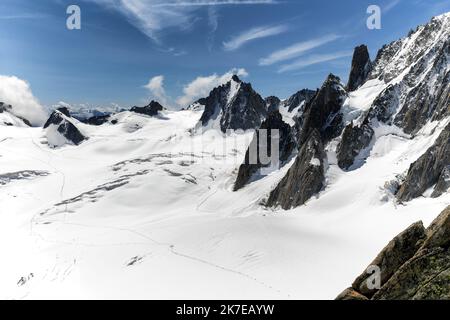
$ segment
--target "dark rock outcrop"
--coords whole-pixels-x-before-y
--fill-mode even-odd
[[[281,181],[276,188],[272,191],[266,204],[269,208],[279,206],[286,210],[305,204],[310,198],[322,190],[324,186],[325,176],[326,156],[320,134],[317,129],[313,129],[308,138],[301,147],[299,152],[293,165],[289,170],[286,176]]]
[[[307,89],[302,89],[293,95],[284,102],[285,106],[287,107],[289,112],[291,112],[295,109],[297,108],[303,103],[307,104],[308,103],[313,99],[316,93],[316,91]]]
[[[450,205],[440,214],[425,231],[421,222],[414,224],[395,238],[389,244],[371,264],[380,267],[381,273],[381,285],[379,289],[368,289],[366,281],[369,276],[364,274],[357,279],[351,287],[338,296],[338,300],[360,300],[364,297],[374,300],[423,300],[450,299]]]
[[[444,172],[450,164],[450,122],[444,129],[433,146],[426,151],[419,159],[410,166],[408,173],[404,182],[396,195],[397,199],[401,202],[407,202],[422,195],[426,190],[437,184]],[[437,194],[440,192],[436,190]]]
[[[225,133],[228,129],[233,130],[246,130],[259,128],[262,122],[267,116],[267,110],[266,103],[262,97],[252,89],[251,84],[243,82],[235,75],[229,82],[212,90],[210,94],[207,98],[200,99],[198,103],[204,105],[205,109],[200,120],[202,125],[205,126],[212,120],[219,120],[221,131]]]
[[[150,116],[156,116],[159,112],[164,110],[164,107],[156,101],[151,101],[149,105],[143,107],[139,107],[135,106],[130,109],[131,112],[135,112],[136,113],[145,115]]]
[[[58,111],[65,115],[67,117],[71,117],[71,115],[69,109],[66,107],[60,107],[56,109]]]
[[[363,124],[360,126],[354,126],[353,121],[345,128],[342,135],[342,139],[337,148],[337,154],[336,152],[339,167],[344,170],[350,169],[354,164],[357,157],[361,155],[362,151],[369,147],[373,139],[374,135],[374,131],[369,124]]]
[[[277,139],[279,140],[279,166],[283,165],[288,159],[290,157],[296,146],[291,127],[283,121],[281,114],[277,111],[273,111],[269,115],[267,119],[263,122],[260,129],[267,130],[267,141],[263,142],[261,141],[260,130],[257,131],[251,143],[252,144],[247,151],[244,162],[239,169],[237,179],[234,186],[234,191],[237,191],[243,187],[249,182],[253,175],[257,173],[260,168],[276,164],[262,164],[259,155],[260,147],[266,148],[265,154],[270,158],[272,155],[272,146],[271,142],[272,136],[271,130],[278,130],[279,135]],[[251,164],[250,155],[251,150],[256,150],[257,154],[256,161]]]
[[[99,126],[110,121],[111,115],[103,115],[101,116],[94,116],[87,119],[83,121],[85,123],[90,125]]]
[[[343,129],[343,119],[341,111],[342,106],[347,94],[339,78],[339,77],[330,74],[311,102],[306,105],[302,124],[298,139],[300,147],[305,142],[314,130],[318,131],[323,142],[326,143],[332,139],[340,135]]]
[[[370,57],[367,46],[363,45],[355,47],[353,56],[351,70],[348,83],[346,88],[348,92],[354,91],[360,87],[366,80],[372,70],[372,64],[370,60]]]
[[[50,116],[44,126],[44,130],[52,126],[56,126],[57,132],[73,144],[78,145],[87,139],[79,130],[76,126],[71,120],[70,115],[68,116],[60,111],[56,109]]]
[[[280,110],[279,109],[279,107],[281,103],[281,101],[278,97],[274,96],[270,96],[265,99],[267,109],[269,114],[274,111]]]

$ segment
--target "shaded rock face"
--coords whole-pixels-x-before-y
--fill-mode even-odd
[[[265,100],[267,109],[269,114],[274,111],[280,110],[279,109],[279,107],[281,103],[281,101],[278,97],[272,96],[265,98]]]
[[[225,133],[227,129],[236,130],[246,130],[259,128],[262,122],[267,116],[267,110],[266,103],[262,97],[252,89],[251,84],[242,82],[237,76],[233,76],[232,80],[226,84],[212,90],[210,94],[207,98],[200,99],[198,103],[204,105],[205,109],[200,120],[204,127],[212,120],[219,119],[220,130]]]
[[[44,126],[44,130],[52,126],[56,126],[56,131],[73,144],[78,145],[87,139],[79,130],[70,120],[70,112],[68,117],[60,111],[57,110],[52,113],[47,121]]]
[[[256,148],[250,148],[247,150],[244,162],[239,169],[237,179],[234,186],[234,191],[237,191],[245,186],[249,182],[253,175],[257,173],[260,168],[271,165],[263,164],[261,162],[259,156],[260,147],[266,146],[267,150],[266,154],[270,157],[272,156],[272,149],[271,140],[272,136],[270,130],[275,129],[279,130],[279,162],[281,166],[288,160],[294,150],[296,145],[295,142],[291,127],[282,120],[281,114],[277,111],[273,111],[269,115],[267,119],[263,122],[260,129],[267,129],[267,139],[266,143],[261,143],[261,137],[256,133],[251,143],[256,144]],[[257,159],[257,163],[250,163],[250,150],[254,150],[256,149],[258,153]]]
[[[408,173],[404,182],[396,195],[397,199],[401,202],[407,202],[422,195],[426,190],[438,183],[441,177],[446,175],[446,172],[450,163],[450,122],[444,129],[433,146],[429,149],[415,162],[410,167]],[[444,193],[438,189],[443,187],[441,182],[436,191],[435,195]]]
[[[396,111],[399,105],[399,97],[400,90],[398,85],[390,85],[378,95],[374,101],[365,118],[364,122],[370,123],[376,120],[380,122],[390,124],[392,116]]]
[[[372,64],[370,60],[370,57],[367,46],[362,45],[355,48],[353,56],[351,70],[348,83],[346,89],[350,92],[355,90],[359,88],[366,80],[372,70]]]
[[[439,197],[445,193],[449,190],[450,190],[450,165],[447,165],[443,170],[432,194],[432,197],[435,198]]]
[[[164,107],[162,105],[155,101],[151,101],[149,105],[142,107],[136,107],[136,106],[130,109],[131,112],[136,112],[134,113],[142,114],[150,116],[156,116],[158,113],[159,112],[164,110]]]
[[[379,290],[371,290],[366,287],[368,275],[364,274],[357,278],[351,288],[345,290],[337,299],[344,300],[361,300],[361,295],[372,300],[404,300],[427,299],[450,299],[450,288],[449,284],[450,274],[450,207],[447,207],[434,221],[428,229],[424,229],[421,222],[414,224],[391,241],[388,245],[370,265],[379,265],[381,272],[381,286]]]
[[[293,111],[297,108],[303,103],[307,104],[308,103],[313,99],[316,93],[316,91],[307,89],[302,89],[293,95],[287,100],[285,101],[285,105],[288,109],[289,113]]]
[[[57,111],[61,112],[63,114],[67,117],[71,117],[71,115],[69,109],[66,107],[61,107],[57,108]]]
[[[371,126],[367,124],[363,124],[360,126],[354,126],[353,121],[345,128],[342,135],[342,139],[337,148],[337,156],[338,164],[341,169],[346,170],[350,169],[355,163],[355,159],[360,156],[363,151],[369,147],[373,139],[375,133]]]
[[[340,135],[344,127],[343,118],[341,111],[342,106],[347,94],[343,86],[340,81],[339,77],[330,74],[311,102],[306,105],[303,119],[303,123],[299,132],[299,145],[301,146],[308,138],[314,130],[318,131],[323,142],[326,143],[332,139]]]
[[[308,200],[323,189],[325,178],[325,162],[326,156],[320,134],[318,130],[314,129],[308,138],[302,146],[293,165],[289,170],[287,174],[281,181],[276,188],[272,191],[266,204],[269,208],[279,206],[286,210],[305,204]]]

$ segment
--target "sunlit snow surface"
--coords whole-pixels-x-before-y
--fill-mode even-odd
[[[48,173],[32,175],[0,185],[0,298],[17,299],[51,298],[200,299],[221,298],[332,299],[352,282],[392,237],[417,220],[423,219],[428,225],[450,201],[449,194],[437,199],[420,198],[404,206],[396,205],[383,188],[384,184],[406,170],[436,139],[445,122],[429,124],[413,141],[384,129],[365,164],[357,170],[345,173],[337,167],[334,152],[337,140],[328,145],[329,164],[326,189],[305,206],[289,211],[267,210],[259,204],[283,177],[292,162],[281,170],[255,182],[238,192],[232,192],[232,185],[253,133],[225,137],[215,129],[202,134],[192,130],[201,116],[199,111],[168,112],[159,118],[150,118],[127,112],[117,115],[118,125],[105,124],[99,127],[80,125],[90,139],[79,146],[67,145],[57,149],[48,147],[43,129],[0,126],[0,174],[22,171]]]

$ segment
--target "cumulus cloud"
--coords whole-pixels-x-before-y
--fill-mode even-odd
[[[259,64],[264,66],[269,65],[275,64],[275,63],[291,59],[298,57],[311,50],[341,38],[341,36],[332,34],[302,42],[297,43],[286,48],[281,49],[274,52],[267,57],[259,60]]]
[[[241,77],[245,77],[249,75],[245,69],[237,69],[235,68],[221,75],[214,74],[209,76],[202,76],[198,77],[184,87],[183,90],[184,95],[177,99],[177,104],[182,107],[187,106],[200,98],[208,96],[210,92],[214,88],[230,81],[233,75],[237,75]]]
[[[41,126],[46,120],[48,115],[33,94],[29,84],[25,81],[14,76],[8,76],[0,75],[0,101],[13,106],[13,113],[26,119],[34,126]]]
[[[145,88],[151,93],[152,97],[159,101],[161,103],[165,105],[167,105],[168,101],[168,98],[165,91],[164,86],[164,76],[160,75],[152,78],[149,81],[144,87]]]
[[[277,35],[286,32],[289,28],[285,25],[280,25],[278,26],[266,26],[256,27],[242,33],[233,37],[228,41],[223,43],[224,49],[228,51],[236,50],[248,42],[258,39],[264,38]]]
[[[190,24],[195,17],[194,13],[200,8],[210,6],[252,5],[271,4],[277,3],[275,0],[186,0],[182,1],[178,0],[89,0],[117,11],[126,17],[131,23],[156,42],[160,42],[159,34],[162,30],[173,27],[176,27],[181,29]]]

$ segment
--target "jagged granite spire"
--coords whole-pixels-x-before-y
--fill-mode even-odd
[[[366,80],[372,70],[372,64],[370,60],[370,56],[366,45],[360,45],[354,49],[354,52],[352,62],[351,70],[348,82],[346,89],[350,92],[355,90],[359,88]]]

